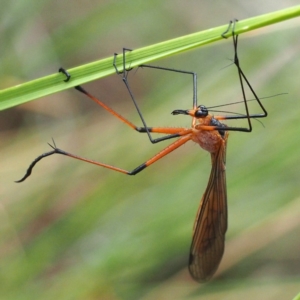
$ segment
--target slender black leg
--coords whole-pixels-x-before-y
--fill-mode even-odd
[[[142,113],[136,101],[128,81],[128,74],[131,69],[132,71],[132,68],[126,69],[126,53],[127,51],[131,51],[133,50],[127,48],[123,48],[123,71],[121,72],[117,69],[116,62],[117,53],[114,54],[114,60],[113,64],[116,70],[117,75],[118,74],[123,74],[122,79],[134,104],[142,122],[151,143],[156,143],[175,137],[174,135],[170,135],[159,138],[154,139],[151,134],[149,130],[148,131],[149,126],[147,125]],[[196,108],[197,106],[197,74],[193,72],[184,71],[180,70],[166,68],[147,65],[142,65],[139,67],[145,67],[163,70],[176,72],[185,74],[189,74],[193,76],[193,107]]]
[[[247,119],[248,124],[248,128],[238,128],[234,129],[233,127],[228,127],[224,130],[242,131],[247,132],[252,132],[252,127],[251,118],[262,118],[267,117],[267,112],[245,75],[240,66],[238,55],[238,35],[235,34],[235,27],[238,20],[234,19],[233,21],[230,21],[228,27],[226,31],[222,33],[222,37],[226,39],[226,34],[231,30],[232,37],[233,41],[234,53],[234,59],[233,61],[237,68],[238,72],[239,80],[242,92],[244,102],[245,106],[246,115],[236,116],[224,116],[224,119],[230,120],[231,119]],[[263,112],[262,114],[254,114],[250,115],[245,92],[244,81],[252,93]]]

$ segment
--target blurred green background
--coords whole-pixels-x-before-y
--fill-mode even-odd
[[[49,150],[47,143],[53,138],[61,149],[130,170],[154,155],[170,142],[151,145],[146,135],[136,133],[73,89],[34,101],[0,113],[1,172],[0,299],[235,299],[292,299],[300,290],[300,188],[299,184],[300,162],[299,152],[300,144],[298,119],[300,110],[299,87],[300,55],[299,18],[240,35],[239,49],[241,65],[258,95],[263,97],[285,92],[289,94],[263,100],[270,116],[261,123],[253,121],[253,133],[230,132],[227,155],[227,172],[229,223],[224,257],[214,278],[207,284],[196,284],[188,274],[187,263],[194,219],[210,173],[210,156],[193,143],[187,144],[138,175],[131,177],[60,156],[49,157],[38,164],[30,177],[22,184],[13,183],[22,177],[30,162],[38,155]],[[1,40],[0,89],[54,73],[61,66],[69,68],[110,56],[124,47],[137,48],[224,24],[234,18],[243,19],[296,5],[299,1],[155,1],[2,1],[0,34]],[[232,40],[225,40],[205,47],[153,63],[157,65],[198,72],[198,102],[209,106],[242,100],[235,68],[230,66],[233,53]],[[190,117],[170,115],[174,109],[189,109],[192,103],[191,77],[156,70],[140,69],[130,73],[130,82],[149,126],[190,126]],[[141,124],[120,77],[116,75],[85,85],[85,88],[137,125]],[[245,125],[239,121],[231,121],[232,126]],[[228,110],[239,111],[240,107],[230,106]],[[251,102],[251,112],[259,112]]]

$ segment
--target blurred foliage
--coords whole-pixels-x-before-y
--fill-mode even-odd
[[[231,132],[229,139],[227,165],[229,224],[225,253],[218,272],[209,283],[202,285],[193,282],[186,269],[193,222],[201,196],[206,186],[210,169],[210,156],[194,145],[188,144],[136,176],[130,177],[59,156],[46,159],[39,163],[28,180],[17,186],[13,181],[19,179],[34,158],[49,149],[46,143],[53,137],[60,148],[87,157],[132,170],[169,143],[151,145],[146,136],[137,134],[109,115],[73,89],[38,100],[1,113],[1,150],[2,157],[1,180],[0,291],[1,299],[147,299],[292,299],[300,291],[300,240],[299,136],[298,121],[300,108],[298,78],[300,63],[299,18],[242,35],[239,46],[241,66],[260,98],[285,92],[289,94],[263,100],[270,116],[261,123],[253,121],[255,130],[249,134]],[[68,68],[109,56],[125,47],[137,48],[223,24],[233,18],[243,19],[295,5],[297,1],[274,2],[240,1],[212,2],[184,1],[32,1],[21,2],[4,1],[1,13],[1,89],[53,73],[61,66]],[[198,101],[209,106],[242,100],[235,68],[230,66],[233,53],[231,40],[224,40],[211,46],[159,61],[158,65],[198,72]],[[143,69],[130,73],[130,82],[149,126],[190,126],[189,118],[170,115],[171,110],[189,108],[192,102],[191,80],[183,75]],[[84,85],[87,89],[137,125],[141,123],[118,75]],[[240,111],[240,106],[230,106],[229,111]],[[241,125],[239,121],[232,121],[233,126]],[[254,114],[256,107],[251,104],[251,110]]]

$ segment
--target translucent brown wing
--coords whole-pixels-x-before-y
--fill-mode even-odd
[[[189,266],[190,273],[194,279],[201,282],[209,279],[215,272],[222,258],[224,250],[225,235],[227,228],[227,202],[226,179],[225,169],[226,159],[226,146],[228,135],[226,131],[224,139],[220,144],[220,146],[217,152],[211,154],[212,164],[212,168],[207,188],[201,200],[195,221],[193,237],[190,251]]]

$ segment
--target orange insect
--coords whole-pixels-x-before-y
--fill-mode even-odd
[[[74,87],[79,91],[83,93],[114,116],[126,124],[133,129],[141,133],[147,133],[151,142],[156,143],[169,139],[178,138],[177,140],[165,148],[153,157],[131,171],[126,170],[106,164],[78,156],[57,148],[54,142],[50,146],[54,149],[37,157],[30,165],[24,177],[16,182],[22,182],[31,174],[32,170],[36,163],[45,157],[55,154],[60,154],[103,167],[129,175],[135,175],[184,144],[191,140],[196,143],[211,154],[211,158],[212,168],[208,184],[200,203],[195,222],[189,260],[189,271],[193,278],[199,282],[208,280],[216,271],[223,255],[224,249],[225,235],[227,228],[227,199],[225,167],[226,163],[226,147],[229,131],[252,132],[251,118],[262,118],[267,116],[267,112],[248,81],[240,66],[237,51],[238,37],[234,32],[235,21],[232,30],[232,34],[234,49],[234,63],[237,67],[246,113],[245,115],[237,115],[215,116],[211,115],[205,106],[197,104],[197,73],[159,67],[155,66],[141,65],[145,67],[175,72],[192,75],[193,79],[193,108],[187,110],[177,109],[172,112],[173,115],[182,114],[192,116],[192,123],[191,128],[148,127],[135,100],[127,79],[129,70],[125,70],[125,51],[130,49],[123,49],[123,80],[127,88],[143,124],[143,127],[138,127],[126,119],[85,90],[80,86]],[[250,115],[249,112],[244,89],[244,81],[253,94],[263,113],[259,114]],[[246,119],[248,123],[248,127],[230,127],[220,122],[221,120]],[[168,134],[160,138],[153,139],[150,133]],[[70,75],[63,69],[59,70],[68,76],[66,80],[70,80]],[[117,54],[115,54],[114,65],[117,73],[120,73],[115,65]],[[232,22],[231,21],[228,28],[222,36],[229,31]]]

